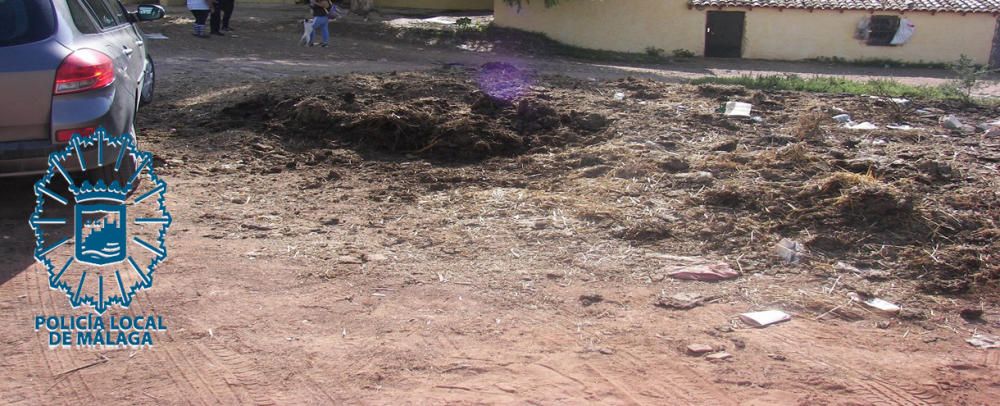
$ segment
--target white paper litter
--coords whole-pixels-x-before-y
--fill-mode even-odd
[[[844,127],[853,130],[872,130],[877,129],[877,126],[869,122],[863,122],[859,123],[849,122],[844,125]]]
[[[981,349],[985,349],[1000,348],[1000,337],[995,336],[981,333],[972,335],[972,337],[966,340],[969,344]]]
[[[779,310],[769,310],[765,311],[745,313],[740,315],[740,319],[747,324],[756,327],[765,327],[769,325],[790,320],[791,316],[786,313]]]
[[[900,307],[893,303],[877,298],[873,298],[863,302],[868,306],[881,311],[886,312],[895,313],[900,311]]]
[[[143,36],[145,39],[158,40],[164,40],[168,39],[168,37],[161,33],[144,33]]]
[[[729,353],[724,351],[720,351],[722,352],[719,352],[707,355],[706,358],[707,359],[715,361],[723,360],[731,358],[733,356]]]
[[[903,124],[904,125],[887,125],[886,127],[889,129],[903,131],[909,131],[916,130],[916,128],[912,126]]]
[[[752,109],[752,105],[748,103],[729,101],[725,105],[724,115],[728,117],[749,117]]]
[[[867,96],[870,100],[891,103],[902,106],[906,105],[910,103],[910,99],[900,98],[896,98],[880,96]]]

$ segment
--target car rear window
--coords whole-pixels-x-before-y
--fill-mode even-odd
[[[50,0],[0,0],[0,47],[17,45],[37,41],[51,36],[55,29],[55,17]]]
[[[125,15],[124,10],[122,6],[118,0],[105,0],[108,10],[112,13],[119,24],[123,24],[128,22],[127,18]]]
[[[110,7],[108,3],[102,0],[84,0],[84,1],[93,13],[101,27],[106,29],[114,27],[121,24],[122,22],[118,20],[116,15]]]
[[[67,0],[67,4],[69,8],[72,19],[78,30],[82,33],[87,34],[91,34],[99,32],[99,30],[94,22],[90,18],[88,14],[77,0]]]

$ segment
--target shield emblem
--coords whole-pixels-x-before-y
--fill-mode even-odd
[[[122,204],[76,204],[75,209],[75,234],[76,260],[82,262],[98,266],[102,266],[122,262],[126,257],[126,206]]]

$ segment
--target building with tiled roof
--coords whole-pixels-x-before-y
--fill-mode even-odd
[[[772,8],[783,9],[828,10],[891,11],[905,12],[909,11],[971,13],[1000,13],[1000,0],[852,0],[689,0],[689,4],[694,7]]]
[[[503,0],[494,0],[495,25],[542,33],[557,41],[585,48],[629,52],[643,52],[648,49],[660,49],[669,54],[672,50],[688,50],[696,55],[783,60],[835,58],[846,60],[891,60],[915,63],[949,63],[965,54],[978,63],[1000,66],[1000,0],[613,0],[562,0],[556,7],[545,7],[543,1],[524,2],[520,8],[507,5]]]

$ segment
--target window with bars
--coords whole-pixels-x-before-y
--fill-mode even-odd
[[[877,46],[890,46],[892,40],[899,28],[901,19],[897,16],[877,15],[871,17],[869,25],[867,44]]]

